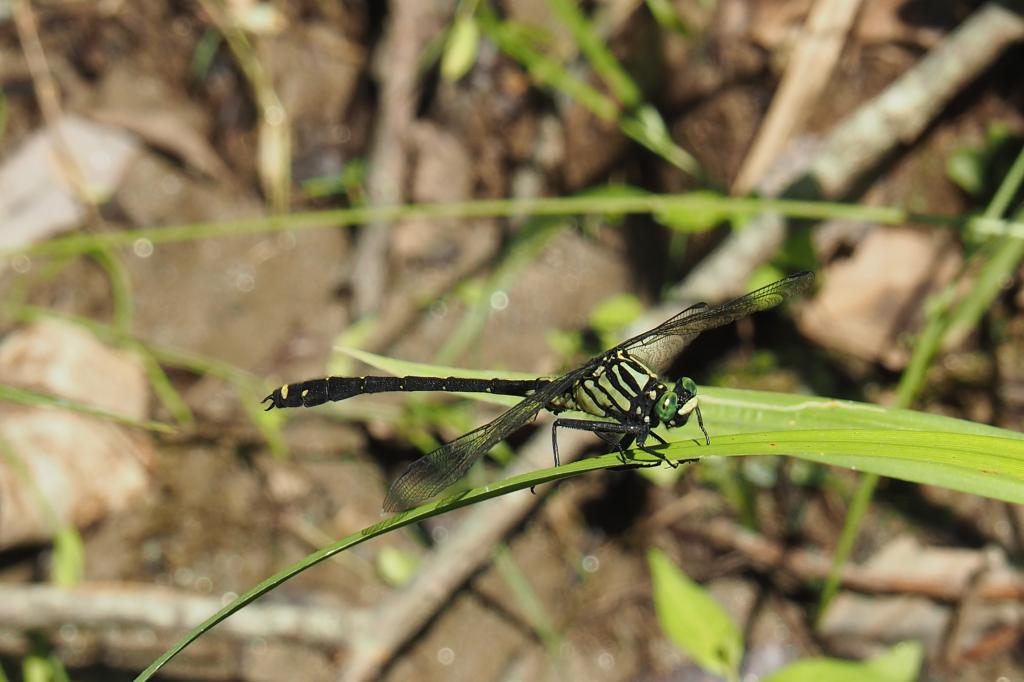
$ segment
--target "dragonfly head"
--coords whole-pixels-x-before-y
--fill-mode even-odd
[[[686,424],[690,416],[695,410],[699,411],[696,384],[689,377],[685,377],[676,383],[672,391],[666,391],[657,402],[655,406],[656,413],[660,421],[670,428],[679,427]]]

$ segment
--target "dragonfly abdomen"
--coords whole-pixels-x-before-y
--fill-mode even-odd
[[[412,376],[401,377],[385,376],[366,376],[362,377],[327,377],[290,384],[278,388],[265,398],[264,402],[270,405],[266,408],[311,407],[331,401],[339,401],[365,393],[431,391],[456,392],[474,392],[525,397],[547,383],[546,379],[521,380],[483,379],[452,377],[448,378]]]

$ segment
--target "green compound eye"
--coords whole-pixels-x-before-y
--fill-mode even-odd
[[[678,397],[674,392],[666,391],[657,402],[655,406],[655,411],[658,418],[661,422],[667,423],[675,417],[678,406]]]

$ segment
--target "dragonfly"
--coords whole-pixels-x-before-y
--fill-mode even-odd
[[[813,272],[799,272],[720,305],[696,303],[652,329],[628,339],[559,377],[522,380],[413,376],[324,377],[280,386],[264,399],[267,409],[309,407],[371,393],[426,391],[484,393],[522,397],[521,401],[493,420],[417,459],[391,484],[382,507],[388,513],[406,510],[433,498],[459,480],[486,453],[545,410],[556,415],[551,432],[555,466],[560,464],[556,431],[563,428],[593,432],[622,453],[633,444],[647,451],[649,437],[666,446],[667,441],[652,430],[659,426],[680,428],[694,416],[708,446],[711,438],[705,428],[695,382],[686,376],[670,385],[660,378],[683,348],[703,331],[720,327],[757,312],[767,310],[806,290],[814,280]],[[581,412],[598,419],[565,418],[557,415],[567,411]]]

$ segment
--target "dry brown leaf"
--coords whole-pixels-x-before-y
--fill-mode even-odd
[[[918,328],[924,319],[924,306],[929,295],[951,279],[959,263],[959,256],[943,235],[915,230],[879,228],[872,231],[860,244],[851,258],[831,265],[821,279],[822,284],[817,296],[804,309],[799,321],[802,331],[818,343],[868,361],[880,362],[892,369],[902,368],[910,355],[900,342],[903,334]]]
[[[148,487],[147,463],[153,456],[148,437],[111,422],[65,410],[0,404],[0,433],[6,457],[0,457],[0,499],[4,502],[0,520],[0,549],[28,542],[45,542],[62,525],[86,526],[113,512],[127,508]],[[62,322],[45,321],[10,334],[0,346],[0,382],[80,402],[138,419],[145,415],[147,398],[145,379],[139,363],[126,353],[108,348],[79,328]]]

